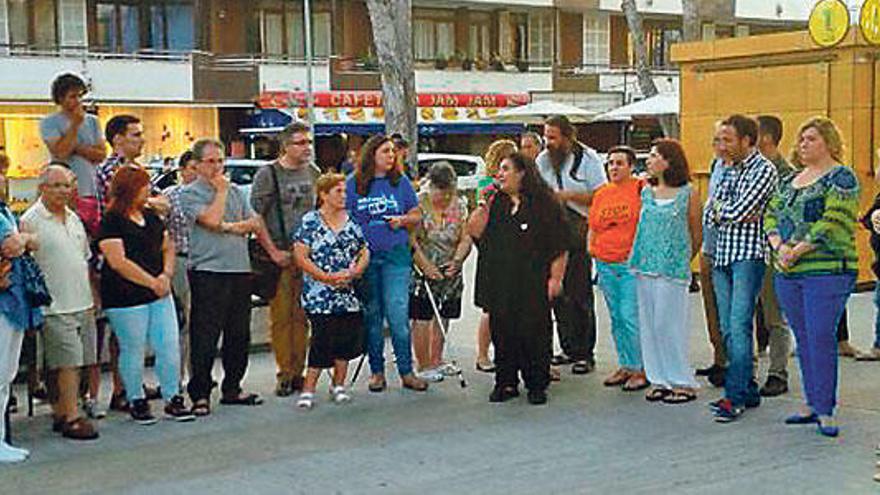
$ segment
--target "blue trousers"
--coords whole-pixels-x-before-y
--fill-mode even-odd
[[[725,397],[738,407],[744,406],[746,402],[759,399],[758,388],[754,378],[753,318],[758,296],[760,292],[766,267],[763,260],[745,260],[732,263],[726,266],[713,268],[713,281],[718,311],[720,329],[728,358],[728,367],[725,379]]]
[[[795,335],[804,393],[807,405],[818,415],[829,416],[833,414],[836,400],[838,365],[837,344],[837,326],[856,281],[856,274],[821,275],[798,277],[788,277],[777,273],[775,280],[777,295],[781,307]]]
[[[639,313],[636,278],[625,263],[608,263],[596,260],[596,264],[600,285],[609,311],[611,323],[611,329],[618,355],[618,362],[620,367],[628,370],[639,371],[643,370],[639,329]]]
[[[164,398],[168,400],[180,392],[180,363],[179,336],[177,316],[172,297],[168,296],[147,304],[122,308],[107,308],[105,312],[119,343],[119,372],[127,393],[127,399],[131,401],[144,398],[142,387],[145,350],[145,344],[149,342],[156,355],[155,368]]]
[[[384,373],[384,324],[387,318],[391,333],[392,344],[397,362],[398,374],[402,376],[412,373],[412,361],[411,338],[409,323],[409,297],[412,261],[408,246],[403,246],[387,252],[371,252],[371,259],[364,277],[368,293],[364,316],[364,320],[367,332],[367,347],[371,372],[375,374]]]

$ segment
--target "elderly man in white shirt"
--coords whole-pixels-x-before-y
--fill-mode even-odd
[[[45,319],[44,330],[45,356],[48,368],[55,374],[56,380],[51,399],[54,416],[53,429],[69,439],[88,440],[97,438],[98,434],[92,423],[77,414],[77,405],[81,367],[94,365],[98,362],[94,305],[89,281],[87,264],[90,254],[86,233],[80,218],[66,206],[73,192],[73,174],[63,166],[51,165],[42,174],[39,188],[41,196],[25,213],[20,220],[22,231],[36,234],[41,248],[32,254],[42,270],[52,299],[52,304],[44,308]]]

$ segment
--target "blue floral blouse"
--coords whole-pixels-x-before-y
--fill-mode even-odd
[[[335,273],[349,268],[367,244],[367,240],[359,226],[350,218],[339,232],[335,232],[325,223],[318,210],[312,210],[305,214],[299,227],[294,233],[292,241],[302,243],[310,249],[309,259],[322,270],[328,273]],[[310,314],[341,314],[362,311],[361,304],[352,287],[335,288],[316,280],[308,274],[304,274],[303,289],[301,300],[304,311]]]

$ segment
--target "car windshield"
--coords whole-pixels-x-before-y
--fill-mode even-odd
[[[252,166],[228,165],[226,168],[226,174],[232,183],[239,185],[248,185],[252,183],[258,169],[258,167]]]

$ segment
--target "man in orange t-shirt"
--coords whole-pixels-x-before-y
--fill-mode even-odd
[[[638,318],[638,309],[635,277],[629,270],[627,264],[638,224],[641,205],[641,191],[645,182],[633,177],[632,170],[636,160],[635,152],[630,147],[620,146],[611,149],[608,154],[607,171],[610,182],[602,186],[595,192],[589,214],[589,251],[596,263],[599,281],[610,315],[612,330],[618,354],[619,369],[604,380],[605,386],[620,386],[626,391],[640,390],[648,386],[642,363]]]

